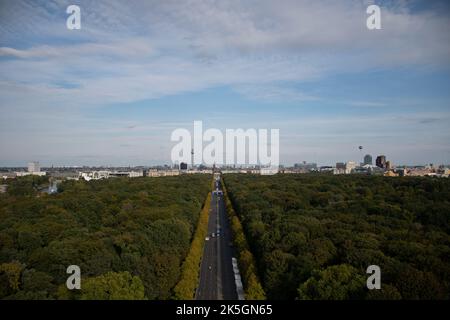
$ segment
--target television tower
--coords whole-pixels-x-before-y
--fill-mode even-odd
[[[191,152],[191,169],[194,169],[194,150],[192,147]]]

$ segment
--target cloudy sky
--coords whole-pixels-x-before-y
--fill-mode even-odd
[[[34,159],[45,165],[143,165],[170,163],[171,133],[176,128],[193,129],[193,120],[203,120],[205,128],[280,128],[280,163],[289,164],[305,160],[325,164],[351,160],[361,161],[364,153],[384,154],[396,164],[450,163],[450,7],[447,1],[375,1],[381,8],[381,30],[368,30],[366,7],[374,1],[259,0],[181,1],[70,1],[58,0],[44,1],[0,0],[0,166],[24,165]],[[66,7],[75,3],[81,7],[81,30],[66,29]]]

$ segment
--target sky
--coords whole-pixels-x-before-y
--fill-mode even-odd
[[[176,143],[170,140],[171,133],[178,128],[193,130],[193,120],[203,121],[204,128],[233,129],[280,129],[280,163],[287,165],[303,161],[324,165],[350,161],[362,161],[364,154],[384,155],[395,164],[450,164],[450,4],[446,1],[319,1],[315,0],[157,1],[53,1],[0,0],[0,166],[25,166],[30,161],[38,161],[44,166],[103,165],[122,166],[170,164],[171,149]],[[366,9],[371,3],[381,7],[381,30],[368,30]],[[81,30],[68,30],[66,8],[73,3],[81,8]]]

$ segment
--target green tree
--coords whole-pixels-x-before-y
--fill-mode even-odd
[[[107,272],[109,273],[95,277],[85,279],[87,280],[82,280],[81,297],[82,300],[144,300],[144,287],[139,277],[133,276],[128,272]]]
[[[402,299],[402,297],[400,293],[397,289],[396,287],[386,284],[381,284],[381,289],[377,289],[369,290],[366,297],[369,300],[398,300]]]
[[[8,263],[4,263],[0,265],[0,274],[4,274],[5,278],[6,281],[7,279],[7,284],[12,291],[16,291],[19,290],[21,275],[22,271],[24,268],[23,264],[17,261],[15,261]]]
[[[365,287],[365,278],[358,273],[356,269],[349,265],[342,264],[342,265],[331,266],[322,271],[314,272],[312,277],[298,288],[299,299],[306,300],[343,300],[355,298],[361,298],[363,290]]]

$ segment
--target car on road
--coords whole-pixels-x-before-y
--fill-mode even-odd
[[[207,241],[211,239],[209,237],[205,237],[205,241]]]
[[[212,233],[211,236],[212,237],[214,238],[215,237],[215,233]]]

